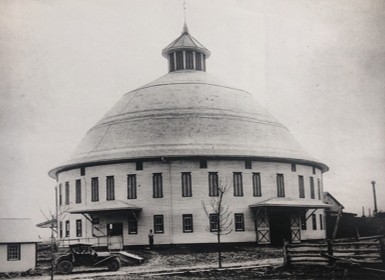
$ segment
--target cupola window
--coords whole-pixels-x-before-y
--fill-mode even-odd
[[[193,52],[191,51],[186,51],[186,69],[194,69],[193,56]]]
[[[177,53],[176,51],[176,70],[181,70],[185,67],[182,66],[184,66],[183,59],[183,53],[182,51],[178,51]]]
[[[174,53],[171,53],[169,56],[169,71],[171,72],[175,71],[175,64]]]
[[[202,63],[201,56],[203,56],[199,53],[195,53],[196,55],[195,54],[196,66],[196,70],[203,70],[202,67]]]

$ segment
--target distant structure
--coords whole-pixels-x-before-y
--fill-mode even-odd
[[[234,228],[232,233],[223,237],[223,242],[255,242],[259,244],[282,243],[283,238],[292,242],[310,239],[322,239],[326,236],[324,209],[330,207],[323,203],[322,173],[328,170],[327,166],[311,157],[304,151],[287,129],[258,104],[252,94],[227,84],[206,73],[206,61],[212,53],[191,35],[185,23],[181,35],[164,49],[161,54],[167,59],[169,73],[150,83],[128,93],[88,132],[68,162],[51,170],[49,175],[57,181],[57,194],[59,237],[64,243],[83,239],[101,246],[117,249],[127,246],[148,244],[147,232],[153,228],[156,244],[215,243],[216,237],[205,229],[209,226],[210,231],[218,230],[216,214],[207,217],[200,203],[218,195],[218,185],[229,183],[233,190],[225,196],[223,203],[230,206]]]
[[[41,242],[37,235],[36,230],[29,219],[0,218],[0,273],[23,272],[36,268],[37,243]]]

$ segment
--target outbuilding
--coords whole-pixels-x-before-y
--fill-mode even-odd
[[[0,218],[0,273],[21,272],[36,268],[37,256],[37,245],[40,241],[35,228],[30,219],[10,218]]]

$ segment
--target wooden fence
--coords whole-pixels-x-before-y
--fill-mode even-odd
[[[331,265],[338,261],[360,264],[380,264],[385,262],[385,236],[375,236],[371,237],[365,237],[353,240],[351,239],[341,239],[329,240],[322,242],[305,242],[297,244],[290,244],[286,241],[283,248],[285,265],[302,265],[306,264],[311,265]]]

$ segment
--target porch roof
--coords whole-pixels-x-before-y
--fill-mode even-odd
[[[298,208],[319,209],[323,209],[330,208],[331,206],[322,202],[323,201],[315,200],[300,199],[286,198],[272,198],[267,200],[266,200],[253,204],[249,205],[250,208],[267,207],[285,207]]]
[[[76,207],[74,207],[68,211],[72,214],[90,214],[103,212],[118,211],[136,210],[138,211],[142,210],[142,208],[132,204],[121,201],[108,201],[108,203],[104,202],[92,204],[93,205],[84,205]]]

